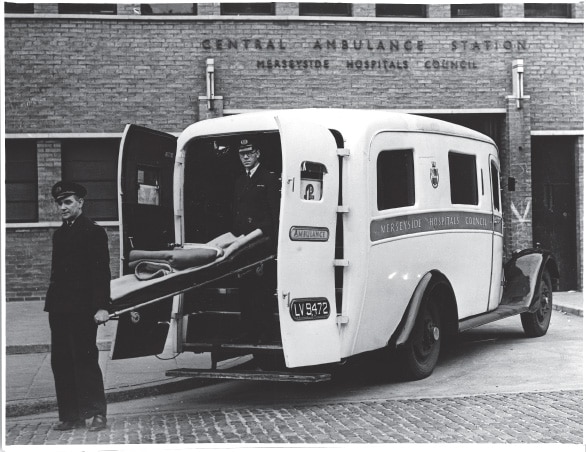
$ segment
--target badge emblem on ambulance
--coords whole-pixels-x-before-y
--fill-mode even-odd
[[[432,162],[432,166],[430,170],[430,178],[432,186],[434,189],[438,187],[439,183],[439,171],[436,166],[436,162]]]

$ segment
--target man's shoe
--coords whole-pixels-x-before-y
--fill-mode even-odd
[[[61,422],[53,428],[53,430],[62,431],[73,430],[73,429],[86,426],[85,421],[86,420],[80,419],[73,421],[65,421]]]
[[[99,431],[104,430],[107,426],[107,420],[106,416],[102,415],[95,415],[93,419],[91,424],[88,430],[91,431]]]

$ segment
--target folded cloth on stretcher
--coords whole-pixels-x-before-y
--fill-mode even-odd
[[[136,274],[136,268],[134,274],[128,274],[111,281],[111,291],[112,307],[117,308],[140,303],[196,286],[200,286],[208,281],[237,270],[248,265],[276,257],[268,239],[262,236],[262,231],[258,230],[244,236],[236,237],[226,234],[204,245],[219,247],[223,251],[215,260],[201,265],[187,268],[181,270],[175,269],[168,263],[158,263],[146,260],[142,260],[144,274],[140,280]],[[196,249],[198,244],[185,244],[185,249]],[[157,275],[148,277],[148,273]]]
[[[129,255],[129,267],[134,270],[136,277],[140,280],[147,280],[160,277],[175,271],[207,265],[234,252],[239,248],[262,235],[259,229],[245,236],[237,237],[230,233],[224,234],[205,244],[186,244],[181,248],[170,250],[132,250]]]
[[[202,244],[188,249],[182,248],[171,250],[156,251],[138,250],[131,251],[129,257],[129,267],[135,271],[135,275],[138,279],[143,280],[161,276],[177,270],[182,270],[192,267],[196,267],[210,263],[223,255],[223,249]]]

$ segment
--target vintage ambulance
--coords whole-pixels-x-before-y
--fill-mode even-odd
[[[329,379],[328,369],[356,355],[380,349],[392,351],[393,365],[415,380],[431,375],[447,338],[465,330],[520,313],[522,327],[529,337],[546,334],[552,311],[552,289],[559,275],[552,254],[539,249],[516,251],[508,262],[503,262],[503,215],[498,148],[491,139],[475,131],[439,120],[394,112],[333,109],[302,109],[247,113],[193,123],[178,137],[133,125],[127,126],[122,140],[119,167],[121,277],[112,281],[112,318],[119,319],[111,356],[115,359],[160,354],[170,337],[175,352],[211,353],[210,369],[178,369],[168,374],[208,378],[241,378],[310,381]],[[277,244],[273,244],[259,231],[238,238],[231,234],[231,207],[235,180],[242,171],[237,149],[243,139],[256,144],[261,150],[260,162],[281,180],[280,209]],[[260,343],[238,343],[240,323],[239,279],[251,271],[272,281],[272,338]],[[257,369],[220,369],[217,364],[237,356],[252,356]]]

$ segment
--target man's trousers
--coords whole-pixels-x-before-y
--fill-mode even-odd
[[[106,415],[106,402],[102,374],[98,363],[99,353],[96,343],[97,335],[97,325],[94,320],[93,315],[85,313],[59,313],[49,312],[49,321],[51,332],[51,364],[54,376],[60,421],[74,421],[80,419],[87,419],[99,414]]]

